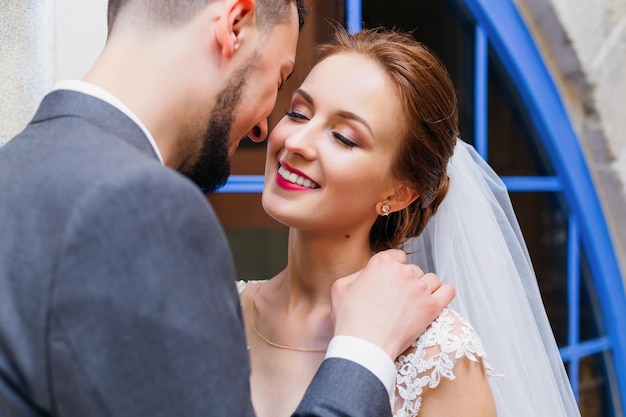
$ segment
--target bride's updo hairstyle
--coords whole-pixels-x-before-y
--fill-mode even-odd
[[[446,171],[447,163],[453,152],[458,134],[458,120],[456,94],[446,69],[435,55],[410,35],[380,28],[367,30],[354,34],[348,34],[338,26],[334,40],[317,48],[317,62],[339,53],[356,53],[375,61],[396,87],[397,96],[401,103],[403,114],[398,116],[404,120],[388,121],[405,127],[398,154],[391,168],[393,176],[416,191],[420,197],[405,209],[391,213],[387,216],[379,216],[371,228],[369,237],[371,249],[375,252],[391,248],[400,248],[407,239],[419,235],[447,193],[449,181]]]

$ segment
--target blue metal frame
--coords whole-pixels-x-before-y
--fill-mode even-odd
[[[570,314],[577,322],[570,322],[570,345],[562,351],[564,359],[572,361],[572,372],[576,369],[580,357],[608,349],[612,350],[619,392],[622,404],[626,403],[626,328],[617,321],[626,316],[626,299],[621,276],[607,226],[591,176],[560,96],[530,34],[511,0],[456,0],[467,8],[493,48],[516,87],[557,173],[553,188],[561,190],[571,212],[570,228],[569,273],[570,297],[569,302]],[[579,293],[571,288],[577,287],[580,259],[578,248],[579,240],[585,249],[594,280],[594,286],[600,300],[607,337],[582,343],[578,339],[578,318]]]
[[[580,352],[580,284],[581,280],[580,271],[579,227],[575,217],[571,215],[569,220],[568,247],[568,275],[567,279],[568,311],[568,347],[575,347],[568,351],[570,366],[570,380],[574,394],[578,401],[579,395],[579,383],[580,357],[575,355]],[[563,350],[561,354],[563,357]]]
[[[486,36],[481,26],[477,25],[475,29],[474,75],[474,143],[476,151],[482,156],[484,160],[488,160],[488,102],[487,97],[488,75],[488,44]]]
[[[362,0],[346,0],[346,14],[347,18],[346,21],[347,31],[350,33],[356,33],[362,29]]]
[[[219,189],[219,193],[261,193],[263,190],[264,176],[260,175],[231,175],[225,185]]]
[[[561,349],[563,359],[570,362],[570,372],[574,393],[578,392],[579,358],[611,349],[622,405],[626,404],[626,327],[617,322],[626,316],[626,297],[620,272],[605,220],[593,182],[578,141],[558,92],[529,32],[511,0],[454,0],[468,11],[476,23],[475,74],[475,145],[480,154],[487,158],[487,75],[488,45],[493,48],[515,86],[522,101],[527,109],[534,127],[542,141],[556,172],[555,177],[503,177],[510,191],[562,192],[570,211],[568,263],[569,335],[568,346]],[[594,286],[599,298],[607,335],[590,341],[579,342],[579,305],[580,256],[579,243],[584,246],[594,281]],[[263,176],[232,176],[221,192],[262,192]],[[348,31],[352,33],[362,29],[361,0],[346,0]]]

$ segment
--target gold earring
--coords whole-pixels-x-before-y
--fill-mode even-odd
[[[389,203],[385,201],[382,205],[381,207],[382,215],[384,216],[388,216],[390,213],[390,207]]]

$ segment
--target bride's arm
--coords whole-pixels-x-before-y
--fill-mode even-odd
[[[496,417],[495,405],[491,390],[481,361],[477,362],[472,361],[467,358],[462,358],[457,361],[454,368],[455,380],[442,379],[437,389],[428,389],[424,392],[419,417],[446,417],[451,416],[478,417]]]

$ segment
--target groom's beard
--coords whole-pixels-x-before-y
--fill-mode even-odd
[[[218,94],[215,105],[211,113],[204,136],[202,145],[198,159],[191,169],[188,177],[198,185],[206,195],[211,193],[224,185],[228,179],[230,172],[229,139],[229,134],[236,110],[241,101],[242,92],[245,86],[251,67],[246,64],[239,68],[229,80],[228,84]]]

